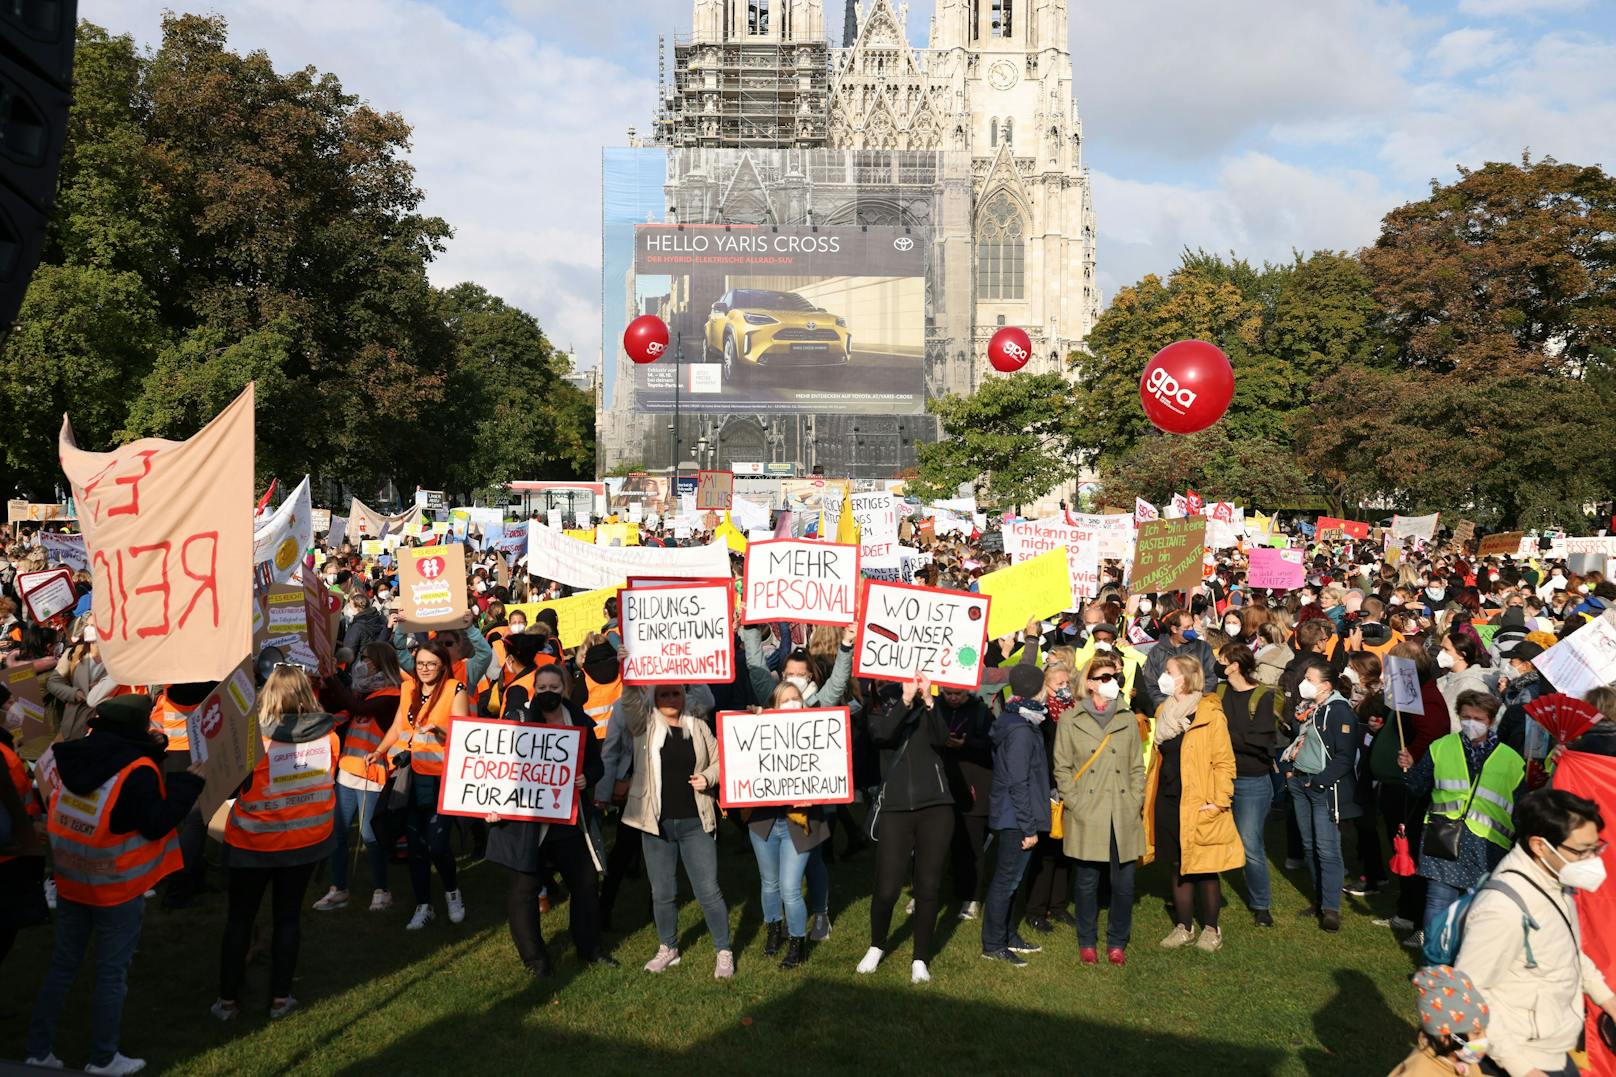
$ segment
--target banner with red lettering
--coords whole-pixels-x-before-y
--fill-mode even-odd
[[[1573,751],[1561,754],[1552,778],[1551,785],[1598,803],[1605,823],[1599,838],[1608,846],[1602,856],[1608,871],[1616,875],[1616,848],[1608,844],[1616,841],[1616,758]],[[1576,890],[1577,909],[1582,930],[1582,950],[1595,964],[1609,981],[1616,979],[1616,886],[1606,885],[1593,892]],[[1587,1045],[1590,1067],[1587,1072],[1604,1077],[1616,1074],[1616,1057],[1603,1045],[1596,1026],[1599,1009],[1589,1004],[1587,1018]]]
[[[217,681],[229,674],[252,649],[254,414],[254,386],[250,383],[237,399],[193,437],[183,443],[147,437],[105,454],[78,449],[66,415],[59,435],[59,456],[77,505],[93,583],[92,608],[101,655],[110,676],[121,683],[142,684]]]

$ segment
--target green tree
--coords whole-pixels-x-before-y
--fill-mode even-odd
[[[1233,500],[1247,506],[1270,510],[1294,505],[1308,486],[1308,477],[1293,453],[1264,439],[1233,439],[1219,425],[1189,436],[1161,434],[1145,438],[1130,453],[1101,463],[1102,496],[1111,505],[1131,506],[1136,495],[1161,507],[1176,493],[1193,488],[1208,501]]]
[[[1078,473],[1073,437],[1071,385],[1058,373],[985,378],[974,395],[952,395],[932,403],[944,436],[937,442],[919,445],[916,477],[907,488],[916,496],[927,498],[952,497],[961,484],[977,483],[978,493],[986,500],[1009,505],[1029,503]]]

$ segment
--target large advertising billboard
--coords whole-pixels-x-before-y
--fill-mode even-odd
[[[847,227],[637,224],[632,230],[634,285],[641,309],[666,320],[673,338],[668,356],[633,370],[635,408],[648,412],[698,410],[900,414],[922,413],[925,400],[925,240],[896,227]]]

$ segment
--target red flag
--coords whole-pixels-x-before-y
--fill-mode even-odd
[[[1186,495],[1186,513],[1190,516],[1198,516],[1202,514],[1204,509],[1204,500],[1195,490],[1189,489]]]
[[[1595,801],[1606,821],[1600,836],[1602,842],[1616,840],[1616,758],[1568,750],[1560,756],[1552,778],[1552,786]],[[1605,886],[1594,892],[1576,890],[1576,900],[1582,931],[1582,950],[1608,978],[1616,974],[1616,887]],[[1616,1058],[1603,1044],[1597,1030],[1598,1007],[1588,1005],[1586,1039],[1591,1073],[1605,1077],[1616,1074]],[[1608,848],[1602,855],[1608,870],[1616,864],[1616,849]]]
[[[278,478],[272,478],[271,483],[266,491],[257,504],[255,511],[255,516],[263,513],[278,483]]]

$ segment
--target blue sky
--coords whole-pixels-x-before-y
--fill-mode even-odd
[[[1085,128],[1085,158],[1094,175],[1100,283],[1107,297],[1145,273],[1170,270],[1185,245],[1279,260],[1295,249],[1353,249],[1373,241],[1384,212],[1455,176],[1454,167],[1535,154],[1616,169],[1616,0],[1131,0],[1072,0],[1070,18],[1075,90]],[[558,345],[576,347],[580,366],[594,365],[600,344],[600,150],[625,143],[627,128],[647,129],[655,104],[657,35],[689,32],[691,0],[435,0],[80,0],[82,16],[155,45],[162,9],[218,12],[230,20],[234,48],[267,50],[282,71],[309,64],[327,70],[376,107],[402,113],[415,127],[412,154],[428,210],[447,219],[457,233],[431,275],[441,285],[472,278],[535,314]],[[932,4],[910,2],[909,37],[923,45]],[[826,0],[829,34],[839,43],[842,0]]]

